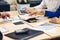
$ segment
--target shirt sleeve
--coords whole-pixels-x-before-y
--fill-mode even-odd
[[[40,9],[46,8],[46,5],[44,0],[42,0],[41,4],[37,6],[33,7],[35,8]]]
[[[60,2],[59,2],[56,0],[55,1],[53,0],[49,3],[51,4],[47,3],[50,5],[47,5],[47,7],[46,11],[52,11],[53,12],[57,10],[59,6],[59,4]],[[49,1],[48,0],[48,2],[49,2]],[[53,1],[54,1],[54,2],[53,3]]]

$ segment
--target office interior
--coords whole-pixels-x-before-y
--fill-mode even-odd
[[[43,10],[43,8],[42,9],[39,9],[39,8],[38,9],[32,9],[32,10],[30,10],[31,12],[28,13],[28,12],[26,12],[26,10],[24,8],[32,8],[35,7],[39,5],[43,2],[43,0],[0,0],[0,40],[60,40],[60,17],[59,16],[60,14],[57,15],[57,13],[60,13],[60,7],[58,9],[56,8],[57,10],[55,12],[51,12],[51,11],[46,11],[46,15],[44,14],[45,12],[44,11],[45,9],[47,9],[47,7]],[[53,9],[56,4],[53,5]],[[49,1],[52,1],[52,0],[49,0]],[[33,13],[33,14],[30,14],[30,13]],[[49,6],[50,4],[48,4]],[[54,13],[56,13],[56,15]],[[47,0],[46,0],[47,3]],[[38,11],[35,11],[38,10]],[[40,15],[39,12],[40,12]],[[54,14],[54,16],[53,15]],[[57,15],[57,17],[56,16]],[[58,4],[57,4],[58,5]],[[44,6],[45,7],[45,6]],[[28,10],[29,11],[29,10]],[[42,10],[43,10],[43,11]],[[40,11],[41,11],[41,12]],[[33,13],[34,12],[34,13]],[[51,13],[51,14],[50,13]],[[53,13],[53,14],[52,14]]]

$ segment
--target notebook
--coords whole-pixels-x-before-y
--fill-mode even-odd
[[[30,7],[30,4],[17,4],[17,7],[16,7],[20,15],[21,14],[25,14],[28,13],[24,11],[24,8],[26,8]]]
[[[4,35],[11,38],[15,40],[26,40],[34,37],[40,35],[44,33],[43,31],[33,30],[35,29],[29,29],[29,33],[27,34],[20,34],[16,35],[14,32]]]
[[[13,21],[11,22],[15,25],[19,25],[24,24],[21,20],[16,20],[18,21]]]

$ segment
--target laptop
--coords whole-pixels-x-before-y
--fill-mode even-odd
[[[20,13],[18,14],[26,14],[28,12],[25,12],[24,8],[26,8],[30,7],[30,4],[17,4],[17,8],[16,6],[18,12]]]

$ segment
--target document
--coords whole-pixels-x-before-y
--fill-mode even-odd
[[[5,29],[3,29],[5,28],[0,27],[0,31],[3,33],[9,31]]]
[[[57,25],[47,22],[42,22],[44,23],[41,23],[35,26],[35,27],[45,30],[50,30],[56,27]]]

